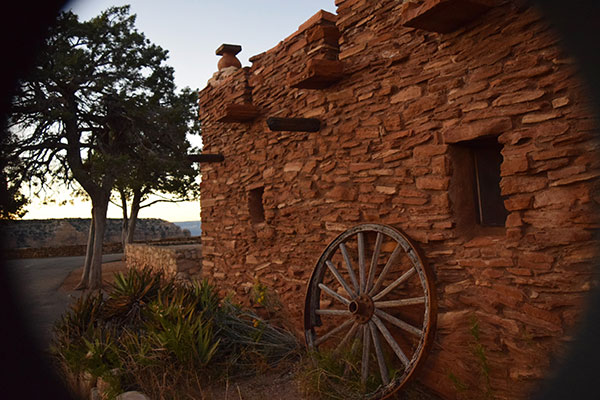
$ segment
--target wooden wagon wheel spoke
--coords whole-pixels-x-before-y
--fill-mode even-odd
[[[423,297],[419,297],[415,298],[412,298],[396,300],[384,301],[374,302],[375,308],[383,308],[400,307],[405,306],[425,303],[426,299]]]
[[[351,319],[348,319],[343,323],[317,339],[314,344],[317,346],[324,342],[338,333],[342,331],[348,326],[355,322]]]
[[[329,269],[348,294],[352,297],[356,296],[350,287],[349,287],[344,279],[337,270],[337,269],[333,264],[331,261],[327,260],[326,263]]]
[[[338,300],[344,304],[348,304],[351,302],[350,301],[328,287],[325,284],[319,283],[319,288],[323,290],[334,298]]]
[[[376,282],[375,281],[374,287],[370,290],[369,295],[373,296],[372,295],[377,292],[383,283],[385,277],[387,273],[390,268],[394,263],[396,259],[400,254],[402,250],[401,244],[397,244],[396,248],[394,250],[385,266]]]
[[[346,316],[350,316],[351,312],[348,310],[329,309],[326,309],[322,310],[316,310],[316,314],[321,315],[329,315]]]
[[[414,268],[411,268],[390,285],[376,295],[372,297],[373,301],[376,301],[382,298],[398,286],[404,282],[417,272]]]
[[[375,309],[374,313],[379,317],[384,319],[398,327],[416,336],[420,336],[423,335],[423,331],[385,312],[379,309]]]
[[[354,337],[359,328],[360,324],[356,323],[355,321],[353,325],[351,328],[340,342],[335,348],[335,352],[339,352],[346,344],[350,339]],[[348,320],[351,321],[353,320]]]
[[[384,235],[380,232],[378,232],[372,257],[370,267],[367,284],[366,288],[366,292],[369,292],[372,288],[374,281],[377,263],[383,241]]]
[[[373,321],[394,352],[402,362],[406,368],[410,361],[402,350],[389,331],[382,322],[377,316],[373,316]]]
[[[363,336],[362,334],[363,340],[363,348],[361,366],[361,384],[364,388],[366,385],[368,377],[368,366],[369,362],[368,362],[370,351],[370,332],[367,324],[362,325]]]
[[[365,292],[366,281],[365,260],[365,252],[364,235],[361,231],[357,234],[357,238],[359,265],[359,280],[360,284],[359,291],[359,295]]]
[[[377,399],[386,398],[401,388],[412,376],[415,370],[424,358],[432,342],[436,316],[435,290],[432,275],[414,244],[400,231],[389,226],[376,224],[363,224],[345,231],[331,242],[320,257],[310,279],[306,296],[304,325],[307,345],[311,350],[320,351],[332,350],[336,357],[342,357],[346,366],[344,375],[360,381],[364,399]],[[337,308],[331,307],[332,298],[336,300]],[[376,359],[378,367],[371,366]],[[391,378],[389,370],[396,371]],[[353,270],[353,261],[358,270]]]
[[[373,321],[369,321],[368,325],[369,325],[373,343],[374,343],[375,351],[381,376],[384,385],[388,385],[390,381],[387,366],[386,366],[380,341],[377,332],[376,327]]]
[[[347,270],[351,280],[356,292],[359,292],[359,285],[355,276],[350,258],[345,245],[342,242],[339,247],[343,256]]]

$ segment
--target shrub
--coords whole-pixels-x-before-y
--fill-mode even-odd
[[[160,273],[154,273],[149,270],[130,270],[125,274],[118,274],[106,295],[94,293],[79,298],[56,324],[52,348],[55,356],[67,375],[80,376],[87,374],[94,378],[101,378],[108,387],[107,396],[114,396],[124,390],[141,390],[153,398],[176,398],[188,396],[209,381],[233,374],[244,374],[257,369],[267,368],[298,354],[298,343],[291,333],[271,325],[252,312],[219,297],[214,287],[205,281],[182,285]]]

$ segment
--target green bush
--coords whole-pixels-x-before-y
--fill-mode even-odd
[[[93,293],[78,299],[56,324],[52,349],[54,354],[67,374],[78,376],[86,373],[95,378],[101,378],[109,387],[108,394],[113,396],[124,390],[140,390],[155,398],[184,398],[211,380],[267,368],[298,354],[298,343],[291,333],[271,325],[252,312],[219,297],[214,287],[205,281],[184,285],[180,284],[160,273],[156,274],[148,270],[130,270],[125,274],[118,274],[107,294]]]
[[[364,387],[360,384],[361,379],[360,362],[361,352],[356,342],[352,345],[337,352],[330,350],[324,350],[310,354],[301,363],[297,377],[301,391],[311,398],[338,400],[363,399],[365,393],[373,392],[381,383],[377,375],[371,374]]]
[[[337,352],[331,349],[327,349],[307,354],[299,365],[296,377],[299,388],[308,398],[315,399],[340,400],[359,400],[373,395],[381,387],[382,383],[380,376],[377,372],[369,374],[364,388],[361,383],[361,361],[362,351],[360,341],[356,340]],[[437,396],[430,393],[421,385],[413,380],[400,389],[394,398],[399,398],[409,400],[440,400]],[[375,357],[371,357],[369,367],[371,371],[378,371]],[[393,369],[389,371],[391,382],[395,379],[401,371]]]

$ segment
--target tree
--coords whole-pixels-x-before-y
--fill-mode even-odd
[[[176,99],[172,68],[164,64],[168,52],[153,44],[135,29],[135,15],[129,15],[129,6],[111,8],[91,20],[82,22],[71,12],[62,12],[49,32],[46,42],[38,56],[33,71],[22,81],[13,102],[8,124],[9,142],[18,158],[25,179],[37,181],[43,186],[59,181],[69,185],[76,181],[89,197],[92,204],[92,219],[84,272],[79,287],[95,289],[101,287],[101,267],[102,245],[106,224],[106,213],[112,191],[120,176],[130,170],[132,150],[141,144],[152,149],[151,140],[160,138],[161,142],[175,141],[164,128],[166,122],[162,119],[158,125],[152,123],[153,112],[158,113],[162,106],[169,108]],[[177,114],[164,112],[176,120]]]
[[[12,181],[8,179],[4,171],[4,168],[0,168],[0,220],[15,219],[21,218],[26,212],[24,208],[28,201],[26,197],[19,191],[20,183],[16,184]]]
[[[8,158],[13,150],[7,141],[4,135],[0,139],[0,171],[0,220],[17,219],[23,216],[27,212],[24,208],[28,201],[26,197],[20,192],[21,182],[20,177],[22,174],[19,168],[19,164],[15,162],[14,155],[12,159]]]
[[[200,132],[197,116],[197,93],[186,88],[177,96],[172,97],[168,104],[146,110],[146,115],[151,117],[152,124],[145,126],[141,135],[142,139],[138,145],[129,149],[129,157],[132,161],[131,168],[117,178],[115,189],[120,198],[120,203],[113,202],[122,208],[123,214],[122,240],[124,250],[127,243],[132,243],[139,211],[160,202],[170,202],[194,200],[199,197],[199,186],[195,181],[199,173],[193,163],[185,157],[190,147],[185,134]],[[155,197],[166,193],[174,195],[170,197]],[[154,195],[155,199],[149,200],[150,195]]]

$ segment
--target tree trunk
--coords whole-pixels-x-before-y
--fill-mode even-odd
[[[126,243],[133,243],[134,236],[136,225],[137,220],[140,208],[141,198],[142,200],[143,195],[141,191],[135,191],[133,197],[131,207],[131,212],[129,220],[129,225],[127,233]]]
[[[126,257],[126,245],[128,242],[128,237],[129,225],[127,205],[127,201],[125,193],[123,190],[119,190],[122,206],[122,229],[121,236],[122,246],[122,250]]]
[[[109,194],[104,193],[92,199],[94,215],[94,228],[95,232],[93,246],[93,254],[91,264],[88,287],[93,290],[101,289],[102,285],[102,262],[103,244],[106,225],[106,218],[109,199]]]
[[[80,281],[76,287],[75,286],[75,290],[79,290],[86,289],[88,284],[90,270],[93,251],[94,233],[94,213],[92,208],[92,218],[91,218],[86,249],[85,261],[84,262],[83,272]]]

